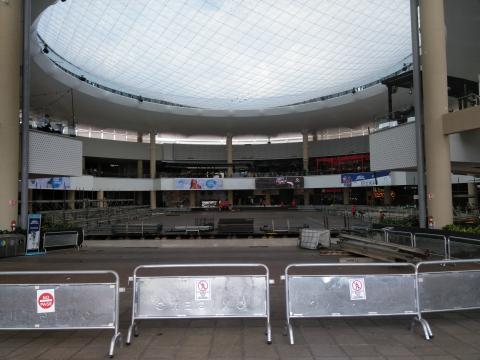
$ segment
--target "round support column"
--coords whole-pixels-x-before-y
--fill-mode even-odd
[[[448,136],[443,134],[442,115],[448,112],[447,66],[446,55],[444,12],[443,1],[431,0],[421,0],[420,6],[422,56],[421,54],[423,89],[424,109],[426,177],[427,193],[427,214],[433,218],[434,228],[440,228],[453,222],[450,149]]]
[[[155,179],[156,177],[156,133],[152,131],[150,134],[150,175],[151,179]],[[150,193],[150,201],[151,209],[156,209],[157,205],[156,204],[156,191],[152,190]]]
[[[19,144],[19,138],[20,72],[22,36],[22,23],[21,19],[22,9],[22,1],[0,1],[0,82],[1,86],[0,107],[0,154],[2,154],[2,169],[0,173],[0,230],[9,229],[13,220],[17,222],[18,212],[19,158],[20,153]]]
[[[68,190],[68,209],[73,210],[75,209],[75,199],[76,201],[75,194],[75,190]],[[31,198],[33,197],[29,196],[30,199],[33,199]],[[32,211],[30,210],[29,210],[30,212]]]
[[[308,132],[307,130],[303,130],[302,133],[302,137],[303,139],[302,146],[303,168],[305,176],[306,175],[308,175],[309,160],[308,141]]]
[[[137,178],[143,178],[144,173],[143,160],[141,159],[137,161]],[[143,194],[141,191],[137,191],[136,194],[136,201],[137,205],[143,205]],[[139,143],[143,143],[143,133],[139,132],[137,135],[137,142]]]
[[[233,138],[232,134],[228,133],[226,137],[227,157],[227,177],[232,177],[233,175]]]
[[[478,207],[478,197],[477,184],[473,182],[469,182],[468,185],[468,202],[470,209],[477,209]]]

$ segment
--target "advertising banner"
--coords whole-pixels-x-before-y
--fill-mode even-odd
[[[223,189],[223,178],[175,178],[175,189],[178,190],[219,190]]]
[[[287,176],[283,177],[257,178],[255,180],[255,188],[258,189],[298,189],[304,187],[304,178],[301,176]]]
[[[40,240],[41,218],[41,214],[28,214],[27,233],[27,244],[26,248],[27,252],[38,252],[40,249]]]
[[[70,189],[70,177],[52,177],[50,178],[46,178],[28,179],[28,189],[43,189],[66,190]]]
[[[351,173],[341,174],[341,182],[344,187],[358,187],[381,186],[386,186],[391,185],[391,179],[389,171],[383,171],[381,172],[371,172],[355,173]]]

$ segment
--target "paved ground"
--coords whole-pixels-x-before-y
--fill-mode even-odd
[[[261,262],[267,264],[276,283],[271,287],[273,331],[273,345],[265,344],[263,322],[255,320],[241,320],[147,321],[140,324],[140,336],[134,340],[131,346],[116,349],[116,359],[332,359],[397,359],[428,359],[432,360],[467,359],[480,359],[480,311],[432,315],[428,316],[436,338],[428,342],[417,331],[411,332],[407,329],[410,322],[407,318],[375,318],[308,320],[298,321],[295,333],[296,345],[291,346],[282,334],[284,315],[283,286],[278,279],[287,263],[298,262],[337,261],[336,256],[320,257],[316,251],[301,250],[295,247],[264,247],[256,246],[237,248],[182,249],[128,248],[105,248],[91,247],[80,251],[64,250],[50,253],[46,256],[0,259],[0,270],[112,269],[120,274],[122,286],[127,287],[127,291],[121,294],[121,331],[125,336],[129,321],[129,311],[131,299],[131,289],[126,282],[136,265],[149,263],[220,262]],[[0,359],[42,359],[46,360],[65,359],[104,359],[108,350],[111,331],[12,331],[0,333]]]

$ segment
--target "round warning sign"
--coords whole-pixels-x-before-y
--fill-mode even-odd
[[[54,289],[47,289],[45,290],[37,290],[37,313],[42,313],[55,312],[55,298]]]
[[[202,279],[200,280],[196,280],[195,283],[195,300],[210,300],[211,298],[210,279]]]
[[[48,293],[43,293],[40,297],[38,301],[40,307],[44,309],[49,309],[54,303],[54,299],[52,294]]]
[[[208,291],[209,286],[207,281],[203,280],[202,280],[198,282],[197,285],[199,291]]]
[[[350,293],[350,300],[366,300],[365,278],[357,278],[355,279],[349,279]]]
[[[361,291],[363,287],[362,282],[358,280],[354,280],[352,283],[352,289],[355,291]]]

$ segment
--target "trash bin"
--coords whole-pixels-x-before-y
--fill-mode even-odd
[[[20,234],[4,234],[0,236],[0,258],[5,257],[10,257],[24,255],[25,253],[25,239],[24,235]]]

